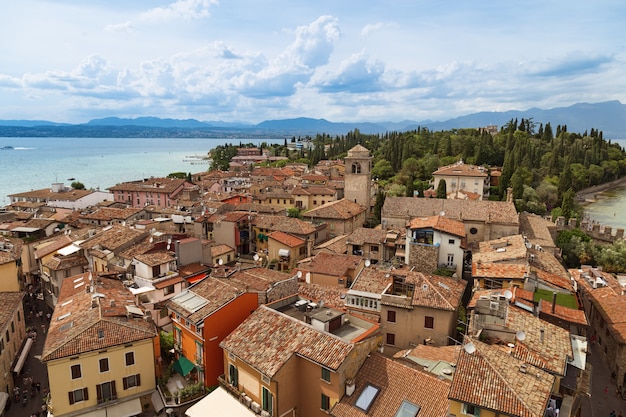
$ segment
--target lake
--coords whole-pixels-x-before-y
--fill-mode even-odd
[[[206,171],[209,167],[208,163],[201,158],[207,157],[209,151],[219,145],[230,144],[237,145],[251,143],[258,145],[264,142],[283,144],[285,139],[222,139],[204,138],[200,139],[178,138],[40,138],[16,138],[0,137],[0,206],[4,206],[11,203],[7,195],[50,187],[52,183],[59,182],[69,185],[72,181],[79,181],[89,188],[104,190],[118,183],[152,177],[162,177],[174,172],[196,173]],[[8,146],[14,149],[1,149]]]

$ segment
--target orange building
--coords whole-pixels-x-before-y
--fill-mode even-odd
[[[167,306],[171,316],[173,325],[174,341],[177,359],[174,367],[176,371],[197,381],[204,381],[205,386],[214,386],[218,384],[218,377],[224,373],[223,364],[223,350],[219,346],[222,340],[258,307],[258,294],[243,292],[226,282],[211,278],[206,278],[169,300]]]

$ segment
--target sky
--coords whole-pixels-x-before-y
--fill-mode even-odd
[[[114,116],[128,118],[147,116],[180,119],[257,123],[268,120],[308,117],[336,122],[384,122],[443,120],[480,111],[524,110],[535,107],[546,109],[582,102],[594,103],[617,99],[626,104],[626,28],[626,3],[622,0],[509,0],[384,0],[38,0],[3,1],[0,17],[0,118],[82,123],[97,118]]]

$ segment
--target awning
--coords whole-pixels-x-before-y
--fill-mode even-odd
[[[29,338],[27,338],[17,361],[12,371],[16,373],[20,374],[19,373],[22,369],[28,356],[30,349],[33,343],[33,339]]]
[[[186,410],[185,413],[187,417],[208,417],[218,415],[229,416],[254,416],[257,414],[248,408],[230,394],[224,389],[220,387],[206,396],[201,400]]]
[[[116,404],[106,408],[106,417],[128,417],[138,415],[142,413],[141,401],[140,398],[135,398],[135,399],[121,403]]]
[[[279,249],[278,253],[279,257],[289,257],[290,255],[290,253],[289,249],[286,249],[282,248],[284,249]]]
[[[183,376],[185,376],[189,374],[189,372],[195,368],[195,365],[185,357],[183,356],[182,356],[174,363],[173,368],[176,372]]]
[[[161,411],[164,407],[164,404],[162,399],[158,391],[155,390],[152,394],[151,397],[151,401],[157,414],[161,412]]]
[[[9,399],[9,394],[5,392],[0,392],[0,415],[3,414],[5,407],[7,403],[8,397]]]

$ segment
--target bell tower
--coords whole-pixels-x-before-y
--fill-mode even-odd
[[[348,200],[355,202],[363,206],[367,209],[367,213],[369,216],[371,205],[371,191],[372,187],[371,180],[372,158],[368,149],[360,145],[356,145],[347,152],[347,156],[344,160],[345,164],[344,191],[344,197]]]

